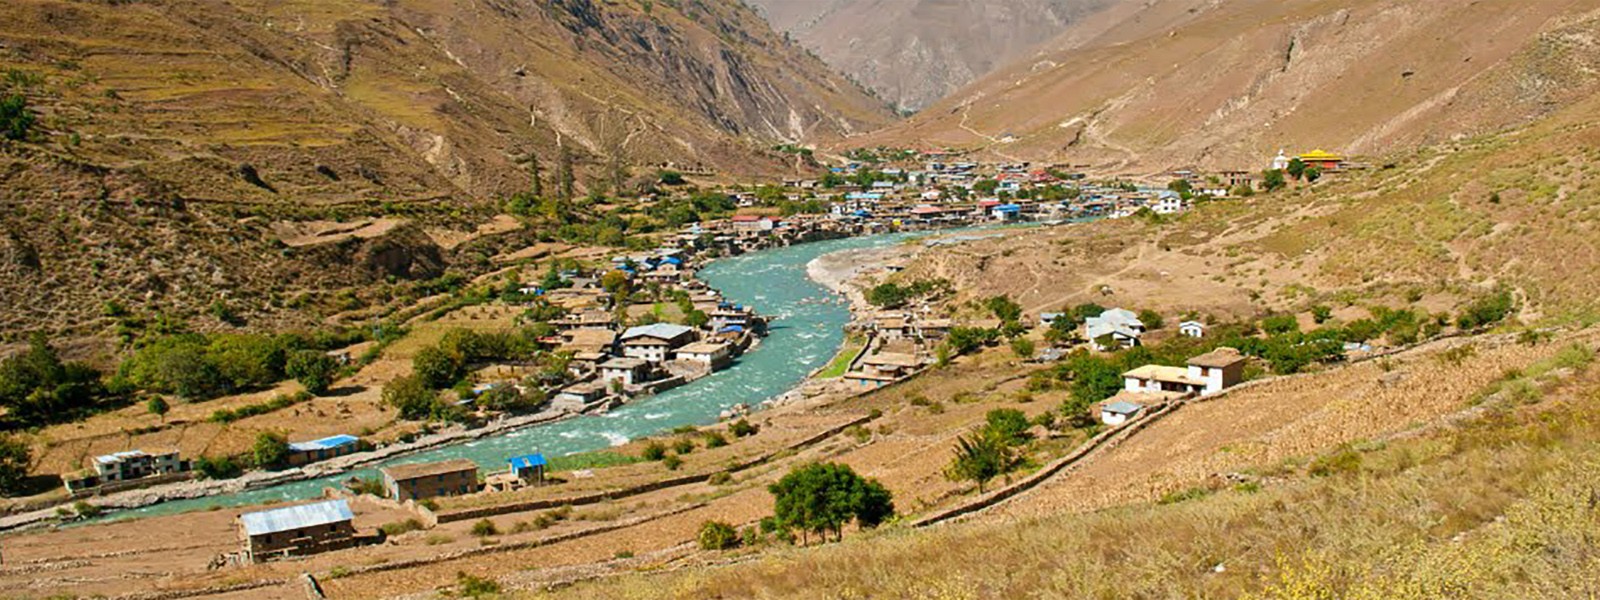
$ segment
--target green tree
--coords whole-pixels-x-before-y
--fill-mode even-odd
[[[946,470],[946,476],[953,481],[972,481],[976,483],[981,494],[987,482],[1011,470],[1017,461],[1012,449],[1001,440],[981,432],[958,437],[955,455]]]
[[[146,408],[149,413],[156,415],[164,421],[164,417],[169,411],[170,407],[166,400],[160,396],[152,396],[146,403]]]
[[[1302,179],[1306,172],[1308,166],[1299,158],[1297,157],[1290,160],[1285,170],[1289,176],[1297,180]]]
[[[11,495],[22,491],[31,465],[31,452],[28,444],[16,436],[5,434],[0,434],[0,494]]]
[[[990,410],[986,415],[985,435],[991,436],[1010,446],[1020,445],[1027,442],[1031,437],[1027,430],[1030,424],[1029,420],[1021,410],[1002,408]]]
[[[768,488],[775,501],[775,519],[786,528],[820,534],[825,542],[829,531],[842,540],[842,526],[854,518],[862,527],[874,527],[894,514],[892,495],[878,482],[858,476],[849,466],[835,463],[811,463],[795,468]]]
[[[251,458],[256,466],[264,468],[275,468],[285,465],[287,460],[289,451],[287,439],[282,433],[265,431],[259,433],[252,447]]]
[[[702,328],[708,325],[710,321],[709,316],[703,311],[696,309],[686,312],[684,319],[684,324],[690,327],[697,328]]]
[[[869,289],[866,295],[868,302],[876,306],[887,308],[899,307],[907,302],[910,296],[907,290],[892,282],[886,282]]]
[[[560,144],[558,157],[559,157],[557,177],[558,181],[558,199],[563,202],[570,202],[575,196],[575,175],[572,155],[566,144]]]
[[[449,352],[438,346],[431,346],[422,349],[413,358],[413,373],[422,384],[432,389],[445,389],[455,384],[464,374],[465,357]]]
[[[286,353],[281,343],[272,337],[258,334],[226,334],[212,337],[206,349],[206,359],[215,366],[217,372],[227,383],[228,389],[251,389],[269,386],[282,379],[284,372]]]
[[[146,390],[161,393],[172,393],[189,400],[203,400],[212,398],[227,392],[231,383],[211,359],[208,353],[206,340],[201,336],[189,333],[158,338],[140,348],[121,365],[120,373],[125,379]]]
[[[1283,188],[1288,185],[1282,170],[1270,169],[1263,172],[1263,178],[1261,184],[1262,189],[1269,192],[1275,191]]]
[[[1014,322],[1020,319],[1022,312],[1022,307],[1008,296],[1004,295],[992,297],[986,300],[985,305],[995,317],[1000,319],[1004,322]]]
[[[1324,172],[1320,167],[1314,166],[1307,166],[1302,175],[1307,182],[1314,183],[1320,179]]]
[[[1263,331],[1271,335],[1280,335],[1299,331],[1299,325],[1297,320],[1294,315],[1283,314],[1285,315],[1275,315],[1264,318],[1261,323]]]
[[[543,193],[542,186],[542,176],[541,167],[538,156],[531,148],[525,158],[530,177],[529,197],[536,199],[542,197]]]
[[[998,339],[999,332],[993,329],[970,327],[952,327],[947,336],[947,342],[956,354],[967,354]]]
[[[84,364],[63,362],[42,334],[31,335],[28,350],[0,360],[0,405],[8,409],[7,419],[23,425],[34,425],[64,421],[95,410],[99,399],[105,394],[98,372]]]
[[[10,94],[0,100],[0,132],[6,140],[25,140],[29,136],[36,119],[35,115],[28,109],[26,97],[20,94]]]
[[[322,394],[331,386],[339,370],[339,362],[325,353],[315,350],[298,350],[289,354],[285,366],[285,374],[299,382],[312,394]]]
[[[441,415],[442,404],[433,388],[427,385],[417,376],[408,376],[394,379],[384,386],[381,396],[384,403],[397,409],[402,419],[411,420],[425,420]]]

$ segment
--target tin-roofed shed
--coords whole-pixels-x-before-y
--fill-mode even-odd
[[[355,542],[354,515],[346,500],[331,500],[242,514],[239,518],[240,532],[245,552],[251,561],[257,562],[289,556],[312,554],[352,546]]]

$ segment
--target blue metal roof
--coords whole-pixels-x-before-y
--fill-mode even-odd
[[[738,325],[727,325],[719,330],[718,329],[719,333],[726,333],[743,332],[745,327]]]
[[[248,536],[263,535],[352,520],[353,514],[346,500],[341,499],[274,509],[263,511],[243,514],[239,517]]]
[[[290,450],[295,451],[302,452],[331,449],[355,443],[359,441],[357,437],[349,435],[336,435],[320,439],[303,442],[298,442],[289,444]]]
[[[1021,209],[1020,205],[1014,204],[1004,204],[994,207],[994,211],[1009,212],[1020,212]]]
[[[511,466],[512,469],[517,470],[534,467],[542,467],[547,465],[547,461],[541,452],[527,455],[509,458],[507,461]]]

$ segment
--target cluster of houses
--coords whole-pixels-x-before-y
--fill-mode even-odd
[[[1151,404],[1191,397],[1213,395],[1239,383],[1242,379],[1246,358],[1235,348],[1221,347],[1212,351],[1189,359],[1184,367],[1144,365],[1123,374],[1124,388],[1101,405],[1101,421],[1108,425],[1120,425],[1138,416]]]

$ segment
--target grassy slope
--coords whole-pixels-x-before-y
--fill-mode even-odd
[[[1487,419],[1432,435],[1339,449],[1308,463],[1262,466],[1268,482],[1173,497],[1173,502],[1014,522],[983,522],[916,532],[894,529],[819,549],[787,550],[725,568],[695,569],[659,576],[635,576],[579,586],[551,596],[588,598],[703,597],[781,598],[1197,597],[1261,596],[1287,598],[1557,597],[1591,594],[1600,589],[1599,568],[1587,540],[1600,533],[1591,482],[1600,463],[1600,398],[1592,390],[1600,378],[1585,368],[1594,351],[1587,349],[1529,368],[1546,373],[1531,392],[1497,396]]]

